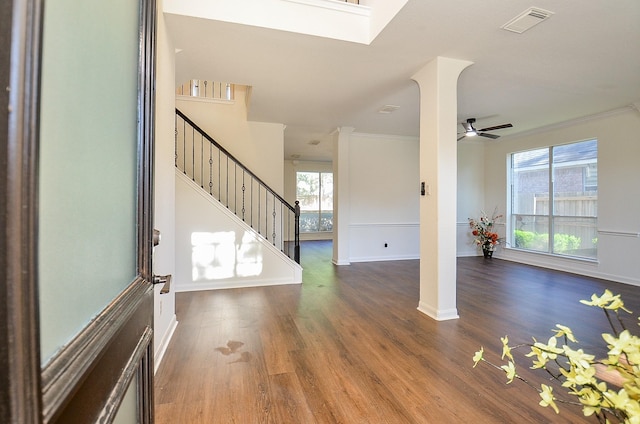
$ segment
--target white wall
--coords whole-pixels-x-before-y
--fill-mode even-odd
[[[231,102],[196,99],[188,99],[182,96],[177,98],[175,106],[195,123],[274,190],[282,196],[284,189],[284,125],[279,123],[273,123],[251,122],[246,120],[245,91],[244,86],[236,86],[235,93],[236,100]]]
[[[598,231],[621,232],[619,235],[602,233],[598,234],[598,259],[596,263],[580,260],[562,259],[542,254],[527,253],[507,248],[498,253],[502,258],[636,285],[640,285],[640,238],[634,235],[640,233],[640,167],[638,163],[640,156],[640,137],[637,130],[640,126],[640,112],[629,107],[615,112],[530,134],[510,138],[502,142],[487,142],[484,160],[485,176],[484,180],[485,204],[489,207],[497,206],[503,212],[506,208],[506,158],[509,153],[533,148],[598,138]]]
[[[485,173],[485,143],[481,141],[469,141],[464,139],[458,142],[458,161],[457,216],[456,220],[457,236],[457,256],[477,256],[479,251],[473,240],[469,230],[468,218],[478,218],[481,211],[485,210],[489,215],[494,210],[494,206],[485,204],[485,187],[484,183]]]
[[[387,135],[352,133],[349,139],[349,198],[345,199],[340,207],[349,208],[349,258],[348,262],[354,262],[415,259],[419,257],[419,149],[419,138]],[[296,171],[318,171],[333,172],[332,162],[295,161],[285,161],[285,199],[293,203],[295,199]],[[319,239],[317,235],[311,238]]]
[[[420,194],[419,169],[419,142],[418,138],[353,133],[349,141],[349,197],[348,202],[349,214],[349,250],[350,262],[386,260],[415,259],[419,257],[419,198]]]
[[[154,175],[155,180],[154,193],[154,228],[161,230],[161,243],[154,248],[153,259],[154,273],[158,275],[175,274],[175,213],[174,150],[175,80],[174,74],[175,64],[173,46],[164,24],[163,14],[158,12],[156,94],[155,162]],[[174,287],[168,294],[159,294],[162,288],[159,284],[154,291],[154,353],[156,370],[177,324],[175,310],[175,292]]]
[[[175,285],[176,291],[187,291],[301,283],[302,271],[300,266],[286,257],[275,247],[261,237],[253,230],[181,172],[176,169],[176,262]]]

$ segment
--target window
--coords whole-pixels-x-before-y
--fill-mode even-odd
[[[297,199],[300,203],[301,214],[300,217],[300,232],[331,232],[333,228],[333,174],[322,172],[297,172]]]
[[[538,149],[511,154],[510,164],[511,197],[510,201],[511,247],[560,255],[595,259],[597,255],[597,139],[580,142]]]

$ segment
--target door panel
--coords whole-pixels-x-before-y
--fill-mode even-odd
[[[137,98],[139,11],[136,2],[122,0],[79,3],[75,0],[53,0],[45,2],[40,107],[38,278],[39,292],[41,353],[42,363],[46,362],[136,278],[136,230]]]
[[[99,318],[103,321],[93,329],[91,325],[83,333],[89,340],[79,341],[76,347],[73,343],[62,355],[56,357],[43,373],[44,397],[44,412],[45,422],[72,423],[110,422],[116,415],[120,403],[131,383],[138,384],[140,389],[150,390],[152,371],[150,360],[152,356],[152,335],[149,308],[153,308],[153,294],[142,285],[136,283],[123,293]],[[149,422],[150,417],[136,417],[131,422]],[[80,351],[85,346],[88,352]],[[149,403],[149,399],[139,399]],[[145,394],[139,392],[138,396]]]
[[[118,422],[152,422],[153,335],[152,244],[152,168],[154,52],[156,10],[154,1],[77,2],[50,0],[43,12],[43,0],[0,0],[3,24],[0,33],[0,72],[8,90],[0,110],[2,137],[0,141],[0,232],[0,264],[2,269],[0,315],[0,366],[0,422],[26,424],[46,422],[75,423],[111,422],[118,415]],[[136,396],[137,410],[117,415],[123,398],[131,399],[131,387]]]

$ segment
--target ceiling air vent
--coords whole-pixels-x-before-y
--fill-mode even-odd
[[[522,33],[549,18],[554,13],[549,11],[532,7],[512,19],[500,28],[517,33]]]

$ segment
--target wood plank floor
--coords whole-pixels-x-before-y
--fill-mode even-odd
[[[561,405],[560,415],[538,405],[538,393],[516,382],[506,386],[504,376],[486,366],[473,369],[472,355],[482,344],[486,351],[502,352],[499,338],[508,333],[512,342],[548,339],[556,322],[570,326],[585,350],[603,354],[600,334],[609,330],[601,312],[578,303],[607,288],[622,294],[626,304],[634,313],[640,311],[639,288],[482,257],[458,258],[458,319],[439,323],[416,310],[419,298],[419,261],[360,263],[338,267],[331,263],[331,242],[302,242],[303,271],[303,285],[182,293],[176,295],[178,327],[156,375],[155,402],[156,424],[197,423],[274,423],[278,424],[337,423],[594,423],[583,416],[579,408]],[[526,358],[516,356],[524,376],[535,380]]]

